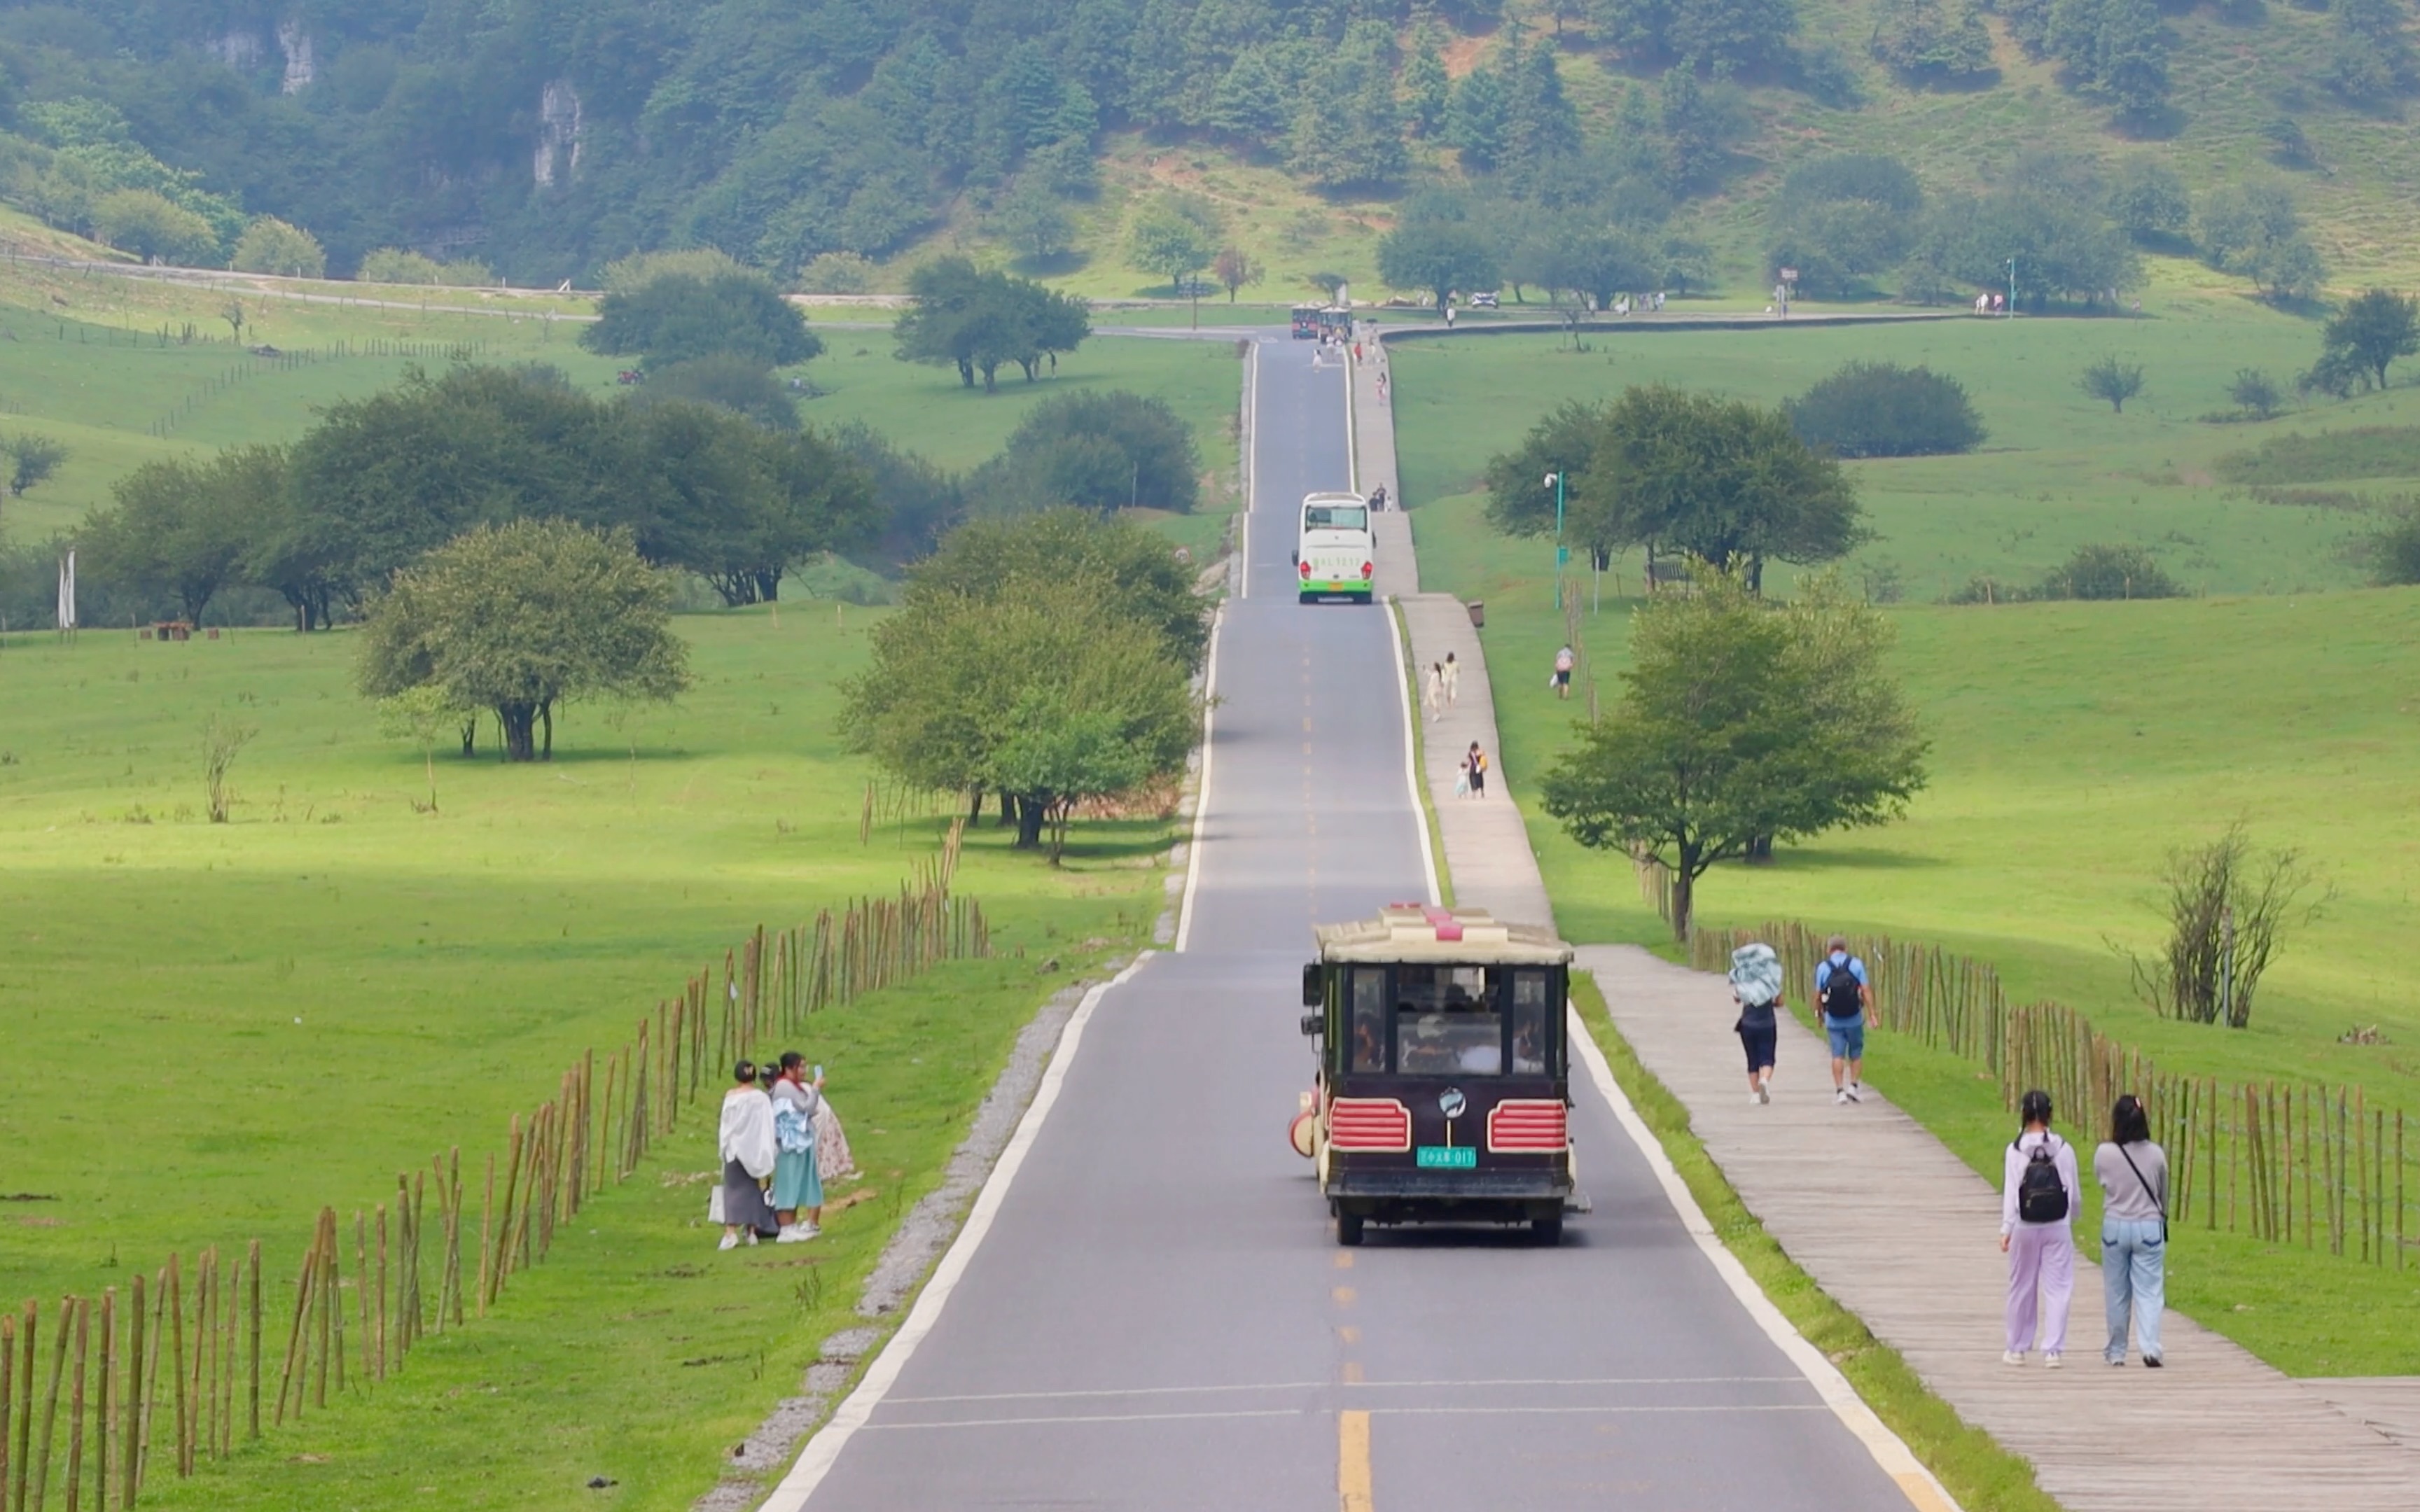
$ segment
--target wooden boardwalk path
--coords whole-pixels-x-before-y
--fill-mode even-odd
[[[1964,1419],[2034,1464],[2040,1484],[2070,1512],[2420,1512],[2420,1380],[2296,1381],[2173,1310],[2164,1323],[2166,1369],[2108,1368],[2099,1353],[2105,1330],[2098,1269],[2080,1265],[2063,1371],[2000,1363],[2005,1260],[1996,1248],[1999,1195],[1926,1130],[1873,1090],[1853,1107],[1834,1104],[1823,1041],[1794,1021],[1782,1024],[1774,1103],[1749,1103],[1725,981],[1668,964],[1634,947],[1584,947],[1580,964],[1593,972],[1620,1028],[1645,1064],[1689,1110],[1694,1130],[1750,1209],[1800,1267],[1901,1355]],[[1406,594],[1402,601],[1417,666],[1454,650],[1464,666],[1459,703],[1428,730],[1426,772],[1459,902],[1493,908],[1500,918],[1552,923],[1550,905],[1511,791],[1515,774],[1502,775],[1484,805],[1453,797],[1457,753],[1476,738],[1494,755],[1497,735],[1480,637],[1450,595]],[[1374,474],[1396,489],[1388,424],[1368,371],[1357,374],[1355,407],[1364,487]],[[1887,1080],[1888,1041],[1877,1041],[1875,1070]]]

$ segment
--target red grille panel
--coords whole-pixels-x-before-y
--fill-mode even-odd
[[[1568,1148],[1565,1103],[1555,1099],[1517,1099],[1499,1102],[1488,1116],[1488,1147],[1492,1151],[1523,1153],[1561,1152]]]
[[[1410,1117],[1407,1107],[1398,1100],[1368,1098],[1337,1098],[1329,1108],[1329,1143],[1332,1149],[1344,1151],[1400,1152],[1410,1149]]]

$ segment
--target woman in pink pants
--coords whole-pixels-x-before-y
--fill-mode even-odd
[[[2073,1283],[2075,1253],[2071,1226],[2080,1191],[2076,1158],[2072,1147],[2051,1131],[2052,1100],[2045,1090],[2026,1090],[2021,1101],[2022,1132],[2004,1155],[2003,1214],[1999,1245],[2010,1261],[2006,1308],[2006,1365],[2023,1365],[2038,1336],[2046,1368],[2060,1368]]]

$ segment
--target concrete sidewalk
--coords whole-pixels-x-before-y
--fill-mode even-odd
[[[2406,1381],[2299,1383],[2174,1311],[2164,1323],[2165,1371],[2104,1366],[2100,1277],[2080,1264],[2063,1372],[2000,1364],[2006,1263],[1996,1249],[1998,1194],[1927,1131],[1875,1092],[1851,1107],[1833,1103],[1824,1045],[1793,1021],[1783,1023],[1775,1103],[1754,1106],[1747,1096],[1727,983],[1624,946],[1582,949],[1619,1028],[1646,1066],[1688,1109],[1694,1130],[1749,1209],[1804,1270],[1912,1365],[1965,1420],[2034,1464],[2040,1484],[2071,1512],[2268,1512],[2304,1506],[2340,1512],[2408,1512],[2420,1505],[2420,1455],[2397,1439],[2420,1421],[2420,1397]],[[1401,600],[1416,662],[1422,670],[1452,649],[1463,667],[1457,703],[1428,723],[1426,771],[1458,900],[1520,921],[1552,922],[1550,903],[1512,792],[1518,774],[1492,773],[1485,800],[1453,797],[1459,756],[1474,739],[1494,756],[1497,735],[1483,651],[1462,605],[1448,594],[1415,594]],[[1356,374],[1356,426],[1365,451],[1378,434],[1376,388],[1368,370]],[[1877,1068],[1887,1081],[1889,1047],[1875,1045]]]

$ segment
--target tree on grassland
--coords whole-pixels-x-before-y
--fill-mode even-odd
[[[89,221],[96,240],[144,258],[193,266],[216,260],[221,249],[220,234],[207,218],[180,206],[161,193],[146,189],[127,188],[100,194],[92,203]]]
[[[640,557],[627,531],[596,531],[566,520],[520,520],[501,526],[481,526],[442,546],[401,573],[369,611],[357,674],[361,692],[384,700],[418,687],[434,687],[453,707],[493,709],[503,730],[507,762],[551,758],[553,711],[573,697],[668,702],[688,686],[687,647],[670,629],[671,581]]]
[[[2394,360],[2420,351],[2420,298],[2401,296],[2384,288],[2371,288],[2349,301],[2329,319],[2322,332],[2322,353],[2360,371],[2381,390],[2386,386],[2388,369]]]
[[[1241,287],[1259,285],[1265,276],[1265,269],[1261,262],[1241,250],[1231,246],[1220,251],[1212,261],[1213,275],[1228,292],[1233,305]]]
[[[679,363],[720,354],[742,354],[770,368],[807,362],[823,351],[822,340],[808,327],[803,312],[786,301],[768,276],[740,269],[705,278],[689,272],[662,272],[628,290],[610,290],[598,303],[598,318],[581,332],[580,345],[595,353],[637,354],[649,365]]]
[[[2122,413],[2123,403],[2142,393],[2145,381],[2143,365],[2124,362],[2114,355],[2107,355],[2087,366],[2078,380],[2080,389],[2089,396],[2111,403],[2115,413]]]
[[[2381,505],[2376,517],[2378,523],[2355,543],[2355,554],[2368,565],[2374,581],[2381,586],[2420,584],[2420,495],[2407,495]]]
[[[53,438],[33,432],[21,431],[0,440],[0,455],[7,459],[7,493],[12,497],[19,497],[51,478],[69,455],[66,447]]]
[[[1963,386],[1952,377],[1932,373],[1927,366],[1852,361],[1782,407],[1794,431],[1803,440],[1838,456],[1854,458],[1944,455],[1972,451],[1987,434]]]
[[[2309,241],[2291,193],[2280,184],[2225,185],[2209,194],[2197,212],[2196,240],[2204,260],[2216,269],[2250,278],[2263,296],[2273,301],[2312,295],[2325,276],[2325,266]]]
[[[1762,569],[1769,560],[1806,564],[1842,557],[1866,539],[1854,489],[1838,461],[1806,445],[1780,411],[1660,385],[1629,389],[1606,409],[1589,465],[1565,490],[1583,539],[1613,549],[1640,545],[1699,558],[1722,570],[1737,572],[1751,595],[1761,590]]]
[[[636,410],[676,400],[716,407],[745,418],[769,430],[797,431],[800,424],[797,402],[769,368],[752,356],[725,352],[673,363],[650,370],[645,383],[628,392],[626,402]]]
[[[249,223],[235,247],[232,259],[236,270],[310,278],[325,276],[326,255],[318,241],[306,231],[274,217],[259,216]]]
[[[1698,882],[1714,864],[1749,856],[1762,842],[1801,838],[1834,828],[1880,824],[1899,814],[1924,781],[1925,746],[1901,691],[1882,665],[1892,634],[1887,621],[1833,582],[1812,586],[1800,604],[1780,611],[1759,602],[1740,576],[1705,565],[1692,594],[1655,595],[1635,614],[1621,699],[1601,720],[1575,727],[1582,738],[1544,775],[1544,805],[1582,845],[1653,855],[1673,872],[1675,937],[1691,932]]]
[[[1389,286],[1428,292],[1441,312],[1454,291],[1478,291],[1495,288],[1499,277],[1493,239],[1481,227],[1465,220],[1407,218],[1380,239],[1376,252],[1379,275]]]
[[[1534,536],[1551,533],[1555,525],[1555,493],[1544,479],[1558,475],[1564,480],[1566,499],[1578,490],[1594,459],[1596,448],[1605,436],[1607,403],[1566,400],[1534,424],[1515,449],[1490,456],[1482,472],[1488,491],[1487,518],[1496,531],[1508,535]],[[1612,548],[1617,544],[1582,535],[1581,545]]]
[[[1127,232],[1128,262],[1140,270],[1167,277],[1172,293],[1181,297],[1192,281],[1192,275],[1211,263],[1219,245],[1223,221],[1214,206],[1195,195],[1171,194],[1148,204],[1138,212]]]
[[[1176,558],[1162,534],[1128,519],[1106,519],[1078,509],[1059,509],[1012,519],[972,521],[952,532],[935,553],[910,569],[907,597],[910,602],[935,596],[990,600],[1016,596],[1053,583],[1073,583],[1151,630],[1164,650],[1191,671],[1200,670],[1207,648],[1208,606],[1195,590],[1192,571]]]
[[[207,461],[179,458],[145,463],[113,486],[114,503],[88,521],[85,536],[90,570],[95,577],[178,601],[184,620],[198,626],[209,603],[222,588],[240,579],[264,509],[283,491],[286,468],[283,449],[256,445],[230,449]]]
[[[1863,286],[1869,279],[1896,266],[1906,255],[1923,207],[1924,194],[1912,171],[1896,159],[1877,154],[1847,154],[1806,162],[1788,173],[1775,200],[1768,272],[1787,266],[1799,270],[1798,285],[1811,295],[1848,292]]]
[[[949,255],[918,268],[908,278],[912,304],[894,323],[895,354],[905,361],[955,366],[965,386],[973,387],[979,374],[986,393],[995,391],[997,368],[1009,362],[1018,364],[1032,382],[1044,357],[1075,350],[1090,333],[1088,306],[1079,299],[1050,290],[1034,281],[980,270],[968,258]]]
[[[977,511],[989,514],[1016,514],[1064,504],[1107,514],[1125,507],[1146,507],[1190,514],[1199,501],[1200,455],[1191,429],[1164,400],[1123,391],[1081,391],[1055,395],[1028,411],[999,455],[968,477],[968,492]]]
[[[1100,594],[1092,580],[1022,581],[1016,594],[985,597],[912,584],[903,609],[876,626],[869,669],[846,684],[844,726],[853,746],[904,780],[976,795],[999,790],[1016,808],[1020,849],[1048,844],[1054,865],[1063,852],[1067,821],[1077,801],[1132,787],[1179,770],[1199,732],[1200,708],[1187,668],[1154,628]]]
[[[2163,1017],[2242,1028],[2248,1026],[2258,985],[2285,933],[2318,918],[2334,894],[2294,848],[2274,850],[2257,857],[2240,821],[2211,841],[2172,849],[2162,871],[2170,933],[2160,957],[2150,962],[2118,946],[2131,964],[2137,994]]]
[[[2113,221],[2136,241],[2156,244],[2175,243],[2186,235],[2192,220],[2192,201],[2181,177],[2164,162],[2138,155],[2121,161],[2114,172],[2106,195],[2107,211]]]

